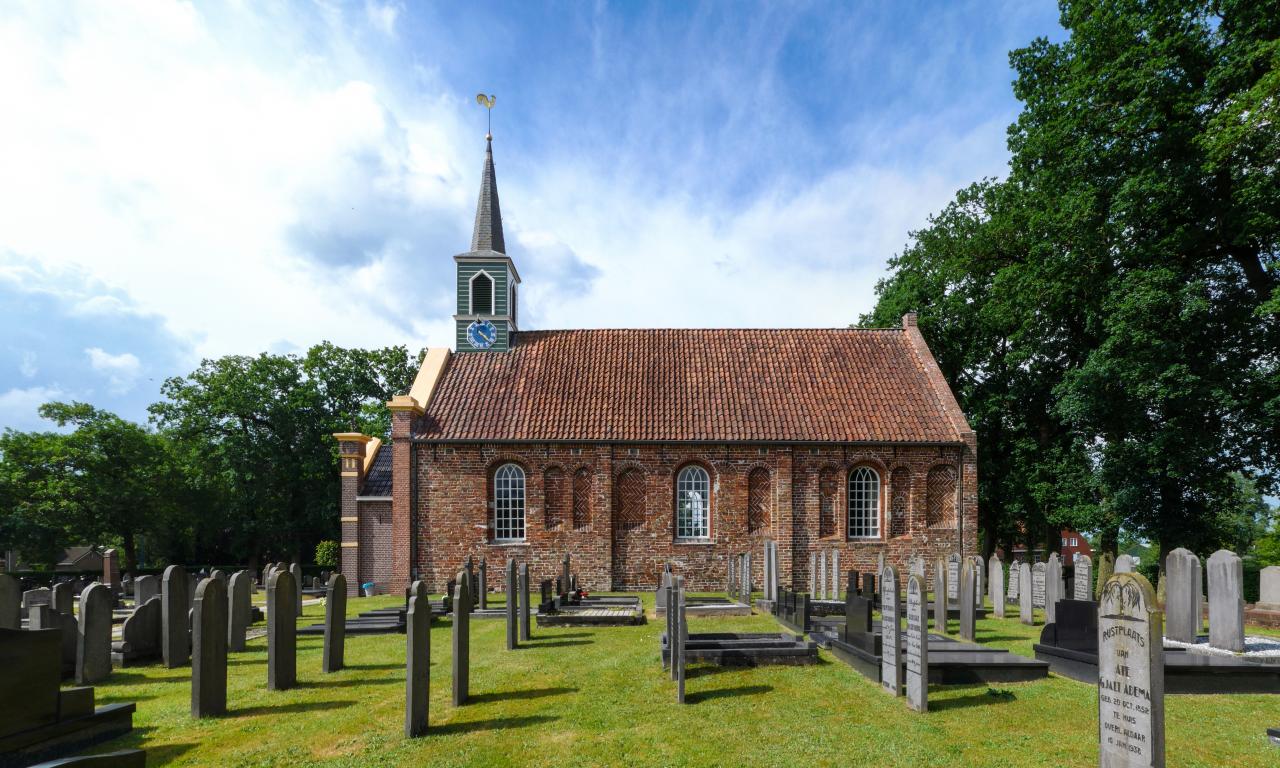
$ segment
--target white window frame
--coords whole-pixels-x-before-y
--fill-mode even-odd
[[[880,475],[875,469],[865,466],[860,466],[852,468],[847,477],[847,494],[846,537],[850,540],[877,540],[881,538],[881,507],[882,485]]]
[[[526,537],[526,478],[523,468],[514,463],[507,463],[495,470],[493,482],[494,490],[493,506],[494,512],[494,541],[503,543],[512,542],[523,542]]]
[[[468,280],[468,315],[476,315],[474,307],[474,282],[479,275],[483,275],[491,281],[490,305],[490,311],[486,314],[490,316],[496,316],[496,279],[483,268],[474,272]]]
[[[676,478],[676,541],[708,541],[710,537],[710,516],[711,484],[709,472],[701,466],[694,464],[681,469]]]

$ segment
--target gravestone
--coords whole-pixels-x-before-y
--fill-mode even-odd
[[[1103,768],[1155,767],[1165,765],[1163,622],[1152,587],[1144,577],[1135,573],[1116,573],[1104,583],[1098,614],[1098,671],[1099,765]]]
[[[345,654],[345,642],[347,587],[345,576],[341,573],[331,574],[326,588],[325,627],[323,646],[322,672],[327,673],[336,672],[344,668]]]
[[[938,559],[935,564],[933,606],[934,630],[944,634],[948,632],[948,604],[947,595],[949,594],[948,563],[942,559]]]
[[[1198,556],[1184,548],[1175,548],[1166,557],[1164,582],[1166,586],[1165,605],[1166,622],[1165,627],[1165,636],[1172,640],[1187,643],[1195,643],[1200,625],[1195,616],[1199,600],[1200,588],[1196,578]]]
[[[430,665],[430,633],[431,609],[426,595],[410,595],[406,617],[406,698],[405,737],[410,738],[422,736],[427,732],[428,724]],[[330,580],[330,594],[334,589],[334,584],[343,577],[337,573]]]
[[[464,572],[460,572],[454,594],[455,607],[452,631],[452,693],[454,706],[461,706],[466,703],[469,693],[469,626],[472,598],[470,590],[471,581]],[[568,556],[566,555],[563,568],[568,569]]]
[[[1052,623],[1056,621],[1056,603],[1064,597],[1062,590],[1062,574],[1061,561],[1057,552],[1052,552],[1049,556],[1045,569],[1045,603],[1046,623]]]
[[[63,677],[71,677],[75,674],[78,643],[78,624],[74,616],[63,614],[53,610],[52,606],[48,604],[33,605],[28,614],[28,630],[58,630],[60,634],[60,660]]]
[[[91,685],[106,679],[111,673],[111,660],[112,612],[115,594],[103,584],[96,583],[91,585],[81,593],[76,652],[76,681],[78,685]]]
[[[1006,597],[1009,602],[1015,602],[1019,600],[1020,594],[1021,568],[1021,560],[1015,559],[1010,566],[1008,584]]]
[[[72,583],[63,581],[53,585],[51,592],[51,606],[53,610],[66,616],[70,616],[74,615],[74,610],[73,606],[75,597]]]
[[[102,582],[112,593],[113,597],[122,593],[123,589],[119,561],[118,551],[112,547],[103,551],[103,569]]]
[[[122,639],[118,648],[121,666],[132,662],[140,662],[162,657],[163,634],[162,629],[163,618],[162,597],[154,595],[147,601],[139,605],[123,623],[121,633]]]
[[[22,610],[24,614],[29,614],[31,608],[38,606],[51,606],[52,602],[52,594],[50,588],[41,587],[24,591],[22,597]]]
[[[895,569],[891,566],[886,566],[881,572],[881,608],[882,620],[881,685],[895,696],[902,695],[902,674],[899,656],[901,645],[899,583]]]
[[[520,565],[519,585],[520,597],[520,640],[528,642],[531,638],[531,625],[530,582],[531,578],[528,563],[526,562]]]
[[[978,555],[974,555],[972,558],[975,570],[975,598],[976,606],[980,608],[983,607],[986,594],[986,572],[984,559]]]
[[[562,584],[564,589],[568,590],[570,585],[571,567],[571,557],[569,553],[566,553],[563,558],[561,566],[561,570]]]
[[[224,571],[220,569],[215,569],[209,574],[209,578],[213,578],[222,582],[224,589],[228,586],[228,574]]]
[[[289,567],[289,571],[293,577],[295,586],[295,604],[294,608],[296,617],[301,617],[303,614],[303,575],[300,563],[294,562]]]
[[[959,595],[958,591],[959,587],[960,575],[961,556],[957,553],[953,552],[947,556],[945,565],[946,569],[946,594],[948,606],[957,604]]]
[[[190,602],[188,598],[188,579],[185,569],[179,565],[170,565],[165,569],[162,580],[162,648],[164,663],[167,668],[177,668],[188,664],[189,634],[188,614]]]
[[[135,607],[143,604],[152,598],[161,594],[161,586],[159,578],[154,575],[141,575],[135,581],[135,591],[134,589]]]
[[[210,577],[199,582],[195,595],[192,618],[192,650],[191,713],[193,717],[202,718],[226,714],[228,650],[227,644],[229,603],[224,583],[221,579]]]
[[[1020,620],[1024,625],[1034,626],[1033,597],[1030,585],[1032,579],[1030,566],[1026,563],[1018,563],[1019,582],[1027,586],[1021,590],[1019,596]]]
[[[228,604],[228,650],[232,652],[243,652],[246,647],[246,634],[252,618],[252,598],[250,588],[252,576],[248,570],[241,570],[233,574],[229,581],[227,590]]]
[[[971,642],[975,641],[976,620],[975,600],[978,594],[976,586],[977,563],[971,560],[963,563],[961,568],[959,593],[960,599],[960,620],[959,633],[961,638]],[[908,622],[910,622],[910,616],[908,612]]]
[[[16,578],[6,573],[0,573],[0,629],[21,629],[21,584]]]
[[[477,598],[479,602],[479,608],[485,611],[488,607],[487,559],[481,558],[478,568],[478,591]]]
[[[1045,563],[1037,562],[1031,568],[1031,594],[1032,604],[1034,608],[1044,608],[1046,603],[1046,573],[1047,567]]]
[[[827,555],[826,550],[822,550],[819,554],[819,586],[818,599],[825,600],[828,598],[827,580]]]
[[[994,614],[998,618],[1005,618],[1005,610],[1004,575],[1003,565],[998,555],[993,554],[988,564],[988,586]]]
[[[905,645],[906,665],[905,684],[908,704],[914,711],[925,712],[928,708],[928,648],[927,605],[923,578],[915,574],[908,576],[906,598],[906,632]],[[967,602],[972,609],[973,591],[969,590],[967,598],[962,597],[962,604]],[[966,573],[974,570],[970,567],[965,569]],[[962,634],[964,624],[962,618]]]
[[[1260,595],[1257,607],[1267,610],[1280,610],[1280,566],[1268,566],[1261,569],[1259,576],[1260,580]]]
[[[840,551],[836,550],[832,552],[832,558],[830,586],[830,599],[838,599],[838,586],[840,582],[839,573],[840,575]]]
[[[516,564],[514,558],[508,558],[506,562],[505,575],[506,599],[505,613],[506,619],[506,644],[507,650],[515,650],[518,646],[518,592]]]
[[[818,594],[816,590],[817,568],[817,556],[816,552],[810,552],[809,573],[808,584],[809,592],[812,596]]]
[[[926,578],[926,572],[927,568],[925,560],[923,556],[916,554],[909,557],[908,567],[909,573],[919,575],[922,579]],[[884,570],[881,567],[881,572]]]
[[[189,613],[194,604],[194,596],[198,580],[196,575],[192,573],[187,573],[187,589],[185,594],[186,598],[186,609]],[[188,624],[188,633],[189,631],[189,622]],[[189,646],[189,638],[188,643]]]
[[[1212,647],[1237,652],[1244,651],[1243,574],[1241,557],[1223,548],[1212,554],[1208,560],[1209,612],[1209,642]]]
[[[267,663],[268,689],[276,691],[288,690],[296,685],[296,603],[298,598],[297,583],[292,571],[278,568],[271,573],[267,586],[268,659]]]
[[[677,703],[685,704],[685,691],[688,629],[687,624],[687,601],[684,580],[684,576],[676,576],[676,588],[673,598],[675,605],[675,632],[670,644],[674,658],[674,665],[677,687]]]
[[[743,553],[742,562],[743,562],[741,591],[742,597],[741,602],[746,605],[750,606],[753,587],[751,576],[751,558],[750,553]]]
[[[1093,591],[1095,601],[1100,600],[1102,587],[1103,585],[1115,572],[1114,568],[1115,562],[1114,557],[1108,552],[1104,552],[1101,556],[1098,563],[1098,570]]]
[[[1092,560],[1089,555],[1077,554],[1075,557],[1073,583],[1073,599],[1085,601],[1090,600],[1092,595]]]
[[[726,570],[726,595],[731,599],[735,599],[736,583],[734,568],[734,564],[736,560],[736,556],[732,556],[727,559]]]
[[[1115,560],[1114,573],[1130,573],[1134,572],[1134,562],[1132,556],[1126,554],[1122,554]]]
[[[668,670],[671,680],[675,681],[676,673],[675,669],[676,653],[674,642],[674,629],[676,625],[676,602],[674,589],[675,577],[670,571],[665,571],[662,575],[662,582],[661,587],[667,609],[664,614],[665,624],[665,630],[669,651],[664,661],[664,667]]]
[[[1194,622],[1197,635],[1199,634],[1203,625],[1204,613],[1206,598],[1203,590],[1204,586],[1204,581],[1201,561],[1197,557],[1193,563],[1195,594],[1196,599],[1194,613]]]

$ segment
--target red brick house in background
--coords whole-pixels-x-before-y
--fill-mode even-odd
[[[1077,554],[1093,557],[1093,551],[1088,539],[1073,529],[1062,529],[1061,534],[1061,542],[1060,557],[1064,565],[1072,564]]]
[[[458,255],[457,351],[431,348],[410,391],[389,401],[393,422],[390,445],[360,434],[339,434],[342,480],[342,569],[352,590],[368,581],[395,592],[419,577],[438,593],[469,555],[497,564],[512,556],[530,563],[535,580],[553,577],[565,552],[572,553],[579,583],[589,589],[653,589],[667,560],[699,591],[722,587],[729,557],[750,550],[757,584],[762,577],[764,539],[776,539],[783,583],[806,584],[810,551],[839,549],[848,568],[873,569],[880,554],[903,568],[913,552],[932,558],[953,551],[976,552],[977,511],[976,440],[911,315],[889,329],[640,329],[520,331],[517,325],[518,272],[505,250],[490,141],[470,252]],[[502,568],[489,569],[490,585],[501,588]]]

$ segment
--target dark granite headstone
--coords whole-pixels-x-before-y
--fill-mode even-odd
[[[153,595],[150,599],[138,606],[122,624],[122,641],[115,645],[122,664],[145,661],[162,658],[163,633],[162,628],[163,617],[162,598],[158,595]]]
[[[135,581],[135,587],[134,591],[135,605],[141,605],[152,598],[161,594],[161,588],[160,579],[154,575],[141,575]]]
[[[520,600],[520,641],[529,641],[531,637],[530,577],[528,562],[520,564],[519,584]]]
[[[227,707],[227,671],[228,663],[227,630],[229,605],[224,580],[211,576],[198,583],[193,607],[192,639],[191,713],[193,717],[202,718],[225,714]]]
[[[295,604],[294,608],[296,617],[301,617],[303,614],[303,575],[300,563],[294,562],[289,567],[289,571],[293,577],[295,585]]]
[[[686,702],[685,691],[688,630],[686,609],[687,603],[683,576],[676,576],[676,589],[673,595],[675,620],[674,633],[670,644],[673,652],[677,687],[677,701],[682,704]]]
[[[410,596],[406,616],[406,698],[405,737],[412,738],[424,735],[428,727],[430,664],[430,633],[431,611],[427,598],[416,594]],[[334,592],[334,584],[342,575],[335,575],[330,582],[330,594]],[[464,612],[460,612],[463,622],[469,619]]]
[[[25,631],[0,629],[0,670],[5,670],[0,676],[0,738],[58,721],[60,703],[60,686],[62,666],[60,630],[39,630]],[[41,606],[48,612],[49,606]]]
[[[187,617],[190,603],[188,599],[188,578],[184,568],[178,564],[166,567],[162,580],[162,648],[164,663],[167,668],[175,668],[187,665],[188,661],[189,641]]]
[[[95,582],[81,593],[76,654],[76,682],[80,685],[89,685],[106,679],[111,674],[111,655],[112,615],[114,595],[108,586]]]
[[[540,581],[540,603],[539,610],[540,614],[553,612],[555,609],[555,597],[551,579]]]
[[[1059,602],[1055,623],[1047,624],[1042,630],[1040,644],[1096,655],[1098,646],[1097,621],[1097,602],[1089,600],[1063,600]]]
[[[267,590],[268,656],[268,690],[286,690],[294,687],[296,680],[296,611],[297,589],[293,574],[288,570],[273,571],[268,581]]]
[[[508,558],[506,562],[505,574],[506,598],[505,614],[506,618],[506,646],[509,651],[518,647],[518,597],[516,564],[514,558]]]
[[[477,597],[480,609],[485,610],[488,608],[487,560],[482,558],[478,567],[478,582]]]
[[[75,594],[72,582],[63,581],[53,585],[51,592],[51,606],[53,610],[64,615],[69,616],[74,615],[74,607]]]
[[[233,574],[228,583],[227,595],[228,599],[228,650],[232,652],[241,652],[245,650],[247,630],[252,620],[251,573],[245,569]]]
[[[322,671],[326,673],[337,672],[344,667],[347,590],[345,575],[338,573],[331,576],[327,586],[325,612],[325,628],[322,664]],[[427,610],[427,622],[431,618]]]
[[[470,580],[465,571],[458,574],[458,583],[455,588],[454,599],[455,608],[453,622],[452,647],[453,652],[452,663],[452,690],[454,706],[461,706],[466,703],[469,693],[469,626],[472,597],[470,593]]]

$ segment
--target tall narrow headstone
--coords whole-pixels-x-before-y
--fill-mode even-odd
[[[454,594],[454,614],[452,632],[452,693],[454,706],[463,706],[469,697],[469,626],[472,598],[470,591],[470,580],[464,572],[460,572]],[[568,563],[567,556],[564,565],[567,571]]]
[[[1016,558],[1010,566],[1008,584],[1006,595],[1006,599],[1010,602],[1015,602],[1020,599],[1021,561]]]
[[[51,606],[53,610],[66,616],[70,616],[74,615],[74,611],[73,607],[75,598],[71,582],[64,581],[54,584],[51,590]]]
[[[123,589],[118,552],[115,548],[108,548],[103,553],[103,572],[102,583],[110,589],[113,595],[122,594]]]
[[[1130,573],[1134,572],[1134,564],[1132,556],[1126,554],[1122,554],[1115,559],[1114,573]]]
[[[170,565],[165,569],[162,580],[162,647],[164,663],[167,668],[174,668],[185,666],[188,662],[189,640],[188,629],[188,577],[182,566]]]
[[[1098,670],[1099,768],[1159,767],[1165,764],[1163,622],[1151,584],[1137,573],[1116,573],[1104,583],[1098,611]]]
[[[81,593],[78,626],[76,658],[76,681],[78,685],[91,685],[106,679],[111,673],[112,608],[114,603],[114,595],[108,587],[99,583],[93,583]]]
[[[1165,606],[1166,621],[1165,634],[1169,639],[1186,643],[1194,643],[1199,629],[1195,614],[1198,606],[1200,590],[1196,577],[1197,555],[1184,548],[1176,548],[1166,555],[1164,581],[1166,585]]]
[[[678,651],[675,644],[675,630],[677,626],[676,611],[675,576],[669,572],[663,572],[663,585],[667,609],[664,616],[668,651],[666,664],[671,680],[676,680],[676,671],[675,664]]]
[[[295,582],[295,616],[300,618],[303,614],[303,575],[300,563],[294,562],[289,567],[289,571],[293,577]]]
[[[972,642],[975,640],[976,622],[975,600],[977,595],[976,583],[977,570],[976,563],[970,560],[961,564],[960,585],[959,593],[960,599],[960,620],[959,633],[962,639]]]
[[[972,560],[974,567],[974,579],[975,603],[978,608],[983,608],[986,592],[986,574],[985,563],[982,557],[978,555],[973,555]]]
[[[191,713],[193,717],[202,718],[225,714],[227,697],[228,650],[227,646],[228,600],[223,580],[211,577],[199,581],[194,600],[192,618],[192,650]]]
[[[946,557],[946,596],[948,605],[957,605],[959,596],[959,588],[961,557],[958,553],[953,552]]]
[[[345,667],[345,640],[347,589],[345,576],[339,572],[330,576],[326,589],[325,622],[325,630],[323,646],[322,671],[326,673],[337,672]]]
[[[1064,597],[1061,591],[1062,587],[1062,575],[1061,560],[1057,552],[1053,552],[1049,556],[1045,569],[1045,603],[1046,623],[1056,623],[1056,603]]]
[[[928,649],[927,604],[923,577],[913,574],[908,577],[906,596],[906,630],[905,647],[906,665],[905,684],[908,704],[914,711],[925,712],[928,708]],[[967,601],[971,607],[973,602],[973,593],[971,589]],[[967,599],[962,597],[962,603]]]
[[[751,565],[751,557],[750,553],[744,553],[743,558],[742,593],[742,602],[746,605],[750,606],[753,589]]]
[[[826,550],[822,550],[819,554],[818,577],[819,581],[818,592],[818,599],[824,600],[828,599],[827,578],[827,555]]]
[[[1194,624],[1197,635],[1201,632],[1204,620],[1205,604],[1206,600],[1204,590],[1204,580],[1201,562],[1198,557],[1192,562],[1194,574],[1193,579],[1196,599],[1194,611]]]
[[[487,559],[481,558],[478,568],[478,591],[477,598],[479,602],[479,608],[485,611],[488,607],[488,593],[487,570]]]
[[[817,594],[816,588],[817,580],[817,556],[816,552],[810,552],[808,579],[809,594],[813,595]]]
[[[571,554],[566,552],[562,560],[561,569],[562,582],[564,590],[568,590],[570,586],[571,572]]]
[[[269,690],[286,690],[294,687],[296,680],[296,615],[297,588],[293,573],[289,570],[281,569],[272,572],[267,587],[268,656],[267,665]]]
[[[252,614],[252,600],[251,591],[252,575],[250,571],[242,570],[233,574],[229,580],[227,592],[228,602],[228,650],[232,652],[243,652],[246,647],[246,637]]]
[[[675,643],[673,647],[675,649],[676,667],[677,699],[678,703],[685,703],[686,657],[688,632],[687,627],[687,604],[684,580],[684,576],[677,576],[677,588],[674,599],[676,604],[675,613],[676,618]]]
[[[830,599],[840,599],[838,593],[840,582],[840,550],[834,550],[832,553],[831,578],[829,582],[830,595]]]
[[[1005,618],[1005,594],[1003,565],[998,555],[993,554],[988,563],[988,586],[994,614],[998,618]]]
[[[1082,554],[1077,554],[1074,561],[1073,594],[1074,599],[1086,601],[1092,597],[1092,560],[1090,556]]]
[[[1044,608],[1046,603],[1046,571],[1047,567],[1045,563],[1037,562],[1031,568],[1031,579],[1030,583],[1031,591],[1031,596],[1033,608]]]
[[[948,632],[948,601],[947,596],[949,592],[948,571],[948,563],[940,558],[935,565],[933,602],[934,628],[935,632],[944,634]]]
[[[1209,642],[1212,647],[1237,652],[1244,651],[1243,578],[1242,561],[1235,553],[1222,549],[1212,554],[1208,559],[1209,611]]]
[[[1259,576],[1260,587],[1258,607],[1264,610],[1280,610],[1280,566],[1268,566],[1261,569]]]
[[[892,566],[886,566],[881,572],[882,651],[881,656],[881,685],[895,696],[902,695],[902,674],[899,656],[901,644],[899,581],[895,570]]]
[[[21,629],[21,583],[14,577],[6,573],[0,573],[0,629]]]
[[[426,595],[410,594],[406,616],[406,698],[405,737],[410,738],[422,736],[428,731],[430,662],[430,633],[431,609]],[[466,612],[458,611],[455,615],[455,622],[469,620]],[[340,579],[342,575],[334,575],[331,579],[330,591],[335,580]]]
[[[506,646],[509,651],[518,648],[518,597],[516,564],[514,558],[508,558],[506,562],[505,575],[506,599],[505,613],[506,619]]]
[[[1018,579],[1020,586],[1019,598],[1020,620],[1024,625],[1034,625],[1034,607],[1031,583],[1032,579],[1030,566],[1026,562],[1018,563]]]
[[[519,575],[519,586],[520,640],[528,642],[531,638],[531,616],[530,593],[530,575],[528,563],[524,562],[520,564]]]

